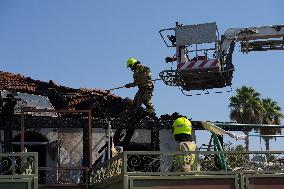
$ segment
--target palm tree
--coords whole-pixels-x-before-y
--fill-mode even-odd
[[[283,114],[281,112],[281,108],[277,103],[277,102],[269,98],[265,98],[267,99],[262,99],[263,113],[263,124],[274,125],[280,125],[281,123],[281,119],[283,118]],[[260,134],[263,135],[272,135],[281,134],[281,128],[270,128],[266,127],[268,128],[261,128],[260,130]],[[269,150],[269,140],[276,137],[263,136],[263,138],[265,142],[266,150]]]
[[[261,101],[260,97],[260,93],[256,92],[252,87],[241,86],[243,87],[236,89],[236,95],[231,97],[229,106],[231,109],[230,116],[231,120],[237,121],[239,123],[262,123],[262,114],[263,110]],[[248,136],[245,142],[246,150],[249,150],[249,141]],[[246,133],[244,134],[248,135],[249,130],[247,130],[243,132]]]

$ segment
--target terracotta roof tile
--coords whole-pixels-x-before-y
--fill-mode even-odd
[[[23,76],[19,74],[13,74],[6,72],[0,72],[0,89],[3,90],[8,90],[25,91],[34,92],[36,87],[34,83],[29,82],[29,79],[27,79]]]
[[[13,90],[30,93],[39,93],[43,91],[41,90],[48,90],[52,88],[56,89],[57,92],[62,93],[74,93],[89,94],[94,93],[98,95],[110,96],[115,98],[119,98],[120,97],[100,89],[92,89],[94,90],[84,88],[76,89],[58,85],[56,84],[51,80],[49,82],[45,82],[38,80],[34,80],[29,77],[25,77],[25,76],[19,74],[15,74],[7,72],[0,71],[0,90]]]

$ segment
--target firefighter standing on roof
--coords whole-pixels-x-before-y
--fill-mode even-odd
[[[134,82],[128,84],[124,86],[128,88],[138,86],[138,90],[139,89],[134,98],[134,103],[133,101],[134,108],[138,107],[142,105],[142,103],[146,106],[147,112],[151,115],[155,115],[155,112],[154,107],[151,100],[152,99],[152,95],[154,88],[154,86],[151,80],[151,73],[149,68],[143,65],[138,61],[134,58],[130,58],[127,62],[127,67],[131,69],[133,72],[133,76]]]
[[[187,151],[185,152],[191,151],[195,151],[196,149],[196,145],[192,138],[191,133],[192,135],[192,125],[190,121],[185,117],[178,117],[174,122],[172,126],[173,134],[175,139],[178,143],[177,151]],[[189,154],[187,155],[175,155],[172,164],[172,171],[177,172],[186,172],[196,170],[195,155],[196,154]]]

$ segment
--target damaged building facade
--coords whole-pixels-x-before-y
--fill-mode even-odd
[[[172,161],[176,154],[175,150],[177,145],[171,133],[171,125],[175,115],[163,115],[155,119],[146,118],[147,112],[142,108],[133,113],[131,99],[125,99],[102,90],[75,89],[57,85],[52,81],[46,82],[35,80],[21,75],[4,72],[0,72],[0,90],[1,94],[0,103],[1,112],[0,117],[0,188],[39,188],[43,189],[56,188],[82,188],[104,189],[119,188],[123,189],[160,188],[201,188],[233,188],[237,189],[250,188],[280,188],[284,187],[283,178],[283,159],[284,151],[262,152],[227,152],[223,150],[216,135],[212,134],[210,141],[205,150],[199,149],[196,153],[196,170],[189,172],[175,172],[171,170]],[[237,131],[252,130],[256,125],[224,123],[215,123],[227,131]],[[201,122],[192,121],[194,130],[204,130]],[[117,153],[113,147],[117,147],[122,153]],[[17,182],[27,183],[27,185],[17,185]],[[184,155],[189,153],[183,152],[178,155]],[[267,157],[274,157],[271,162]]]
[[[63,167],[67,168],[78,167],[90,167],[106,160],[111,156],[111,151],[107,149],[113,146],[119,146],[125,150],[138,150],[142,151],[157,150],[161,149],[157,125],[157,121],[151,121],[141,119],[146,116],[146,111],[142,108],[135,113],[131,112],[132,108],[132,100],[127,98],[125,99],[102,90],[75,89],[62,86],[56,84],[52,81],[46,82],[35,80],[18,74],[14,74],[6,72],[0,72],[1,106],[1,132],[0,139],[1,143],[0,152],[21,152],[21,124],[25,124],[24,131],[24,151],[33,152],[38,152],[40,172],[44,178],[47,174],[46,167]],[[170,130],[166,129],[161,133],[165,141],[161,143],[164,150],[175,149],[173,139]],[[91,139],[87,139],[84,135],[84,126],[87,122],[88,114],[80,111],[90,110],[91,115],[92,133]],[[44,120],[60,119],[73,119],[72,124],[62,121],[58,121],[54,124],[48,123]],[[42,118],[43,120],[36,123],[30,124],[29,119]],[[84,149],[84,141],[87,146],[92,149]],[[39,182],[47,182],[46,178],[41,181]],[[90,152],[91,156],[86,154]],[[22,117],[24,121],[21,123]],[[35,110],[42,110],[33,112]],[[59,110],[62,112],[55,112]]]

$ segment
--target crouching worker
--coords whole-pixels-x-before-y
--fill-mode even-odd
[[[185,117],[180,117],[175,120],[172,126],[172,129],[175,140],[178,142],[177,151],[187,152],[196,150],[196,145],[192,138],[191,133],[192,135],[192,125],[190,121]],[[176,172],[187,172],[196,170],[195,158],[195,154],[189,154],[187,155],[175,155],[173,159],[171,171]]]

